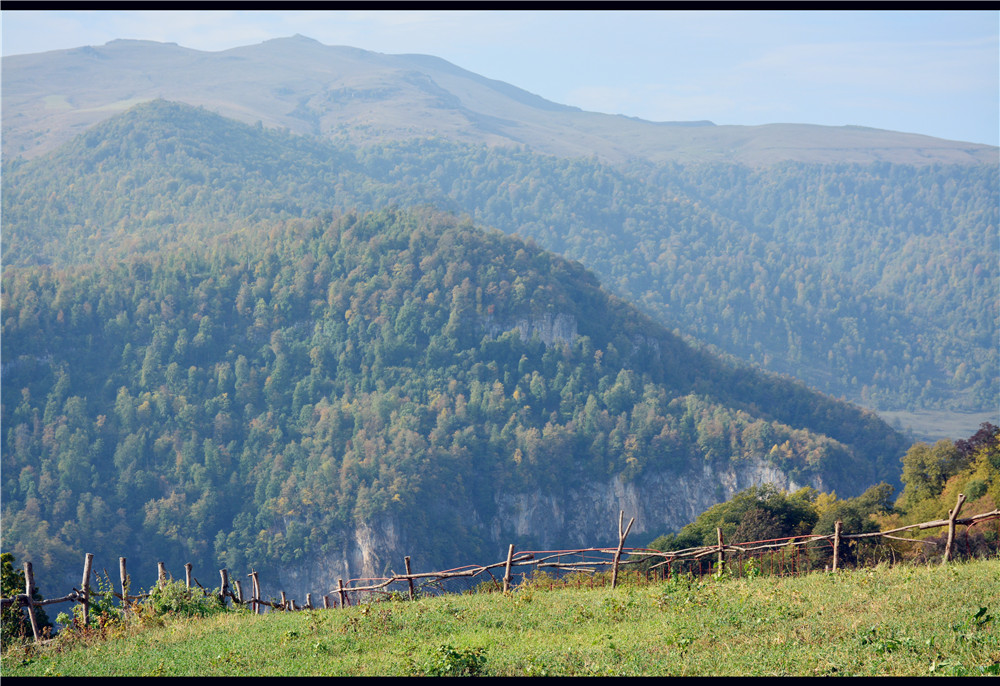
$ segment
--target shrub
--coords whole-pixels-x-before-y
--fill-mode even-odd
[[[207,595],[187,588],[181,581],[170,580],[160,583],[152,589],[143,606],[155,616],[160,616],[172,614],[186,616],[198,616],[202,617],[226,611],[226,607],[217,590]]]

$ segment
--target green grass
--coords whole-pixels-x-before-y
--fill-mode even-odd
[[[259,615],[236,610],[204,618],[167,618],[142,626],[127,627],[117,639],[59,640],[38,649],[13,648],[2,659],[2,675],[409,675],[463,673],[494,675],[1000,675],[1000,559],[942,566],[901,566],[783,579],[779,578],[683,580],[617,588],[543,590],[524,585],[506,596],[500,593],[430,597],[411,602],[380,602],[353,608]]]

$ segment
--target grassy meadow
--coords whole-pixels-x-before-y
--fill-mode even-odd
[[[244,610],[223,611],[203,618],[142,612],[142,619],[113,623],[89,636],[67,631],[46,646],[7,646],[0,667],[3,676],[38,675],[203,675],[207,676],[294,675],[760,675],[1000,675],[1000,558],[930,567],[904,565],[791,578],[680,578],[638,586],[634,580],[618,588],[545,588],[528,582],[510,593],[450,595],[364,604],[342,610],[321,610],[254,615]]]

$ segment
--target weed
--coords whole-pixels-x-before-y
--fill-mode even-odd
[[[633,595],[630,592],[624,599],[613,596],[608,596],[602,601],[601,606],[608,618],[616,622],[620,622],[626,619],[631,615],[636,603]]]
[[[502,587],[495,579],[489,579],[491,580],[480,581],[471,591],[472,594],[491,593],[502,592]]]
[[[533,600],[534,596],[530,588],[519,587],[518,591],[515,593],[508,593],[509,597],[511,597],[515,606],[522,606],[530,604]]]
[[[877,655],[884,655],[901,649],[916,650],[916,643],[908,636],[898,636],[894,629],[880,626],[873,626],[860,637],[860,644],[868,648]]]
[[[165,663],[162,659],[153,670],[143,675],[144,676],[163,676],[165,673]]]
[[[667,636],[664,642],[668,645],[676,645],[680,650],[682,656],[695,641],[695,637],[687,634],[674,634],[676,635]]]
[[[473,648],[462,650],[457,650],[450,645],[445,644],[438,647],[429,658],[425,671],[427,676],[483,676],[486,663],[486,657],[482,648]]]
[[[550,676],[549,668],[546,664],[534,658],[529,664],[524,667],[523,672],[524,676]]]
[[[465,610],[461,607],[458,607],[446,602],[441,607],[441,611],[445,614],[460,620],[463,616]]]
[[[988,614],[988,607],[980,607],[977,612],[964,620],[953,624],[951,628],[956,634],[956,638],[959,642],[968,641],[973,641],[977,639],[979,631],[986,628],[994,619],[992,615]]]

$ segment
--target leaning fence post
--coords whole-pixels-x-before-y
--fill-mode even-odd
[[[618,567],[625,540],[631,527],[634,522],[634,518],[630,518],[628,526],[623,530],[623,523],[624,511],[620,509],[619,523],[618,521],[619,542],[613,560],[611,587],[614,589],[617,584]]]
[[[842,527],[842,520],[837,520],[834,525],[833,549],[832,558],[832,570],[835,574],[838,570],[838,563],[840,542]]]
[[[411,576],[411,572],[410,557],[405,555],[404,560],[405,569],[408,578],[409,596],[410,601],[414,600],[414,589],[413,580]]]
[[[258,575],[256,571],[252,571],[248,576],[250,576],[252,581],[253,607],[254,614],[260,614],[260,591]]]
[[[83,610],[83,623],[86,627],[89,623],[89,600],[90,580],[93,557],[93,554],[87,553],[85,556],[85,563],[81,585],[81,589],[83,592],[83,598],[82,602]]]
[[[25,561],[23,566],[25,577],[25,588],[26,602],[34,639],[37,642],[40,638],[33,602],[33,595],[35,589],[31,562]]]
[[[241,580],[236,579],[232,582],[235,588],[236,600],[239,605],[244,605],[244,599],[242,589]]]
[[[955,508],[949,513],[948,530],[948,535],[942,564],[947,563],[951,558],[955,535],[955,522],[966,498],[965,494],[959,492]]]
[[[503,592],[506,593],[509,591],[511,576],[511,567],[514,548],[514,544],[510,544],[507,557],[504,577],[503,578]]]

